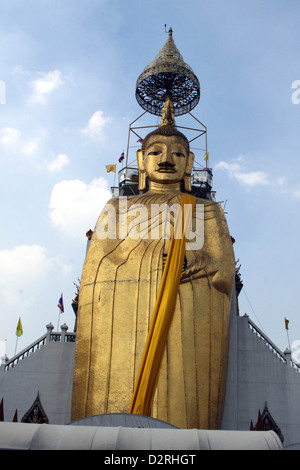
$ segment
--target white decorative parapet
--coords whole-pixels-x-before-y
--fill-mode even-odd
[[[5,371],[7,371],[11,369],[21,361],[29,356],[34,352],[39,349],[47,343],[52,342],[75,342],[76,338],[76,332],[71,332],[67,333],[68,327],[66,324],[61,325],[61,332],[54,332],[53,330],[54,326],[50,323],[46,325],[47,331],[46,333],[34,342],[14,356],[10,359],[6,358],[3,366]]]
[[[300,372],[300,366],[292,359],[291,355],[291,351],[287,349],[283,352],[264,334],[260,328],[255,325],[245,313],[244,317],[247,317],[248,325],[249,329],[260,339],[261,339],[268,348],[269,349],[273,352],[281,362],[287,365],[289,365],[293,368],[298,372]]]

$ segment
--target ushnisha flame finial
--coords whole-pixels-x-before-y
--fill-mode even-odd
[[[175,126],[174,106],[173,105],[172,101],[170,99],[168,95],[165,102],[165,103],[162,109],[161,116],[160,126],[164,126],[168,125],[171,126]]]

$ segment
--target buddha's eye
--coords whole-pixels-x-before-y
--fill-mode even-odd
[[[177,157],[185,157],[185,155],[183,153],[179,152],[174,152],[173,154]]]
[[[160,151],[152,151],[147,153],[149,154],[147,155],[158,155],[162,152]]]

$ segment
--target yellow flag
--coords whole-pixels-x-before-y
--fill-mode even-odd
[[[20,337],[23,333],[23,330],[21,321],[21,317],[20,317],[17,325],[16,332],[16,336]]]
[[[209,160],[209,152],[206,152],[204,155],[204,160],[207,161]]]
[[[284,317],[285,323],[285,329],[288,330],[288,328],[289,320],[285,318]]]
[[[116,166],[115,164],[113,165],[106,165],[106,168],[107,172],[111,172],[111,171],[115,173],[116,173]]]

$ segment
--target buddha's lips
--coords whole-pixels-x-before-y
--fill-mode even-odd
[[[156,172],[163,173],[177,173],[177,170],[172,168],[161,168],[155,171],[158,171]]]

